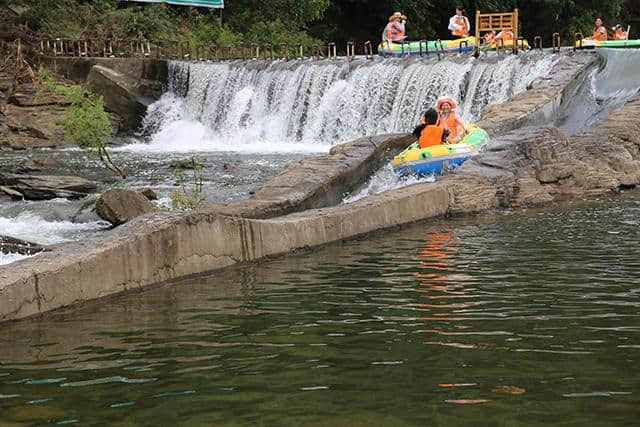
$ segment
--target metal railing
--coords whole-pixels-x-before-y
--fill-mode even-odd
[[[374,47],[371,41],[364,42],[360,53],[356,41],[347,41],[346,50],[339,53],[336,42],[330,42],[325,45],[314,44],[307,48],[303,44],[290,45],[286,42],[275,45],[242,42],[236,45],[193,44],[188,41],[168,40],[155,42],[145,39],[90,39],[42,38],[34,48],[42,55],[60,57],[105,57],[109,58],[128,57],[147,59],[172,59],[188,61],[261,60],[269,61],[314,58],[336,60],[339,54],[352,62],[360,54],[365,59],[374,59]],[[463,53],[471,50],[467,40],[459,41],[457,48],[446,50],[442,40],[438,39],[430,44],[425,38],[417,42],[417,52],[411,48],[409,42],[383,42],[384,51],[380,53],[385,57],[397,56],[404,58],[414,55],[422,57],[426,55],[436,54],[440,60],[453,52]],[[518,37],[510,48],[506,48],[504,41],[498,40],[493,49],[498,53],[510,51],[516,54],[527,47],[524,38]],[[560,52],[560,34],[555,32],[552,36],[552,53]],[[582,49],[583,34],[577,31],[574,35],[574,50]],[[538,35],[533,38],[533,49],[543,50],[543,38]],[[473,50],[475,55],[480,55],[480,46],[476,45]]]

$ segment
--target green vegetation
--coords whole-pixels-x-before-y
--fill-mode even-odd
[[[64,116],[61,124],[65,131],[65,140],[76,143],[92,158],[99,158],[106,168],[122,178],[126,177],[124,173],[112,160],[106,145],[112,131],[110,120],[104,108],[103,98],[98,96],[78,85],[64,85],[55,83],[51,74],[43,67],[38,72],[37,79],[40,84],[38,95],[53,94],[60,96],[70,105]]]
[[[183,211],[192,210],[200,207],[202,203],[206,202],[207,198],[203,191],[203,165],[194,158],[187,162],[172,163],[172,167],[176,167],[175,176],[180,189],[170,192],[171,210],[178,210]]]
[[[120,39],[143,37],[155,41],[176,40],[223,45],[233,45],[240,42],[253,43],[302,43],[307,46],[318,41],[335,41],[342,49],[350,39],[360,44],[366,40],[377,41],[390,14],[396,10],[408,14],[407,31],[411,39],[450,38],[446,25],[457,4],[464,5],[472,23],[476,9],[486,12],[509,11],[516,7],[520,9],[522,34],[530,39],[537,35],[542,35],[548,46],[553,32],[560,32],[565,43],[570,43],[576,30],[590,34],[596,17],[602,17],[608,27],[618,22],[632,26],[632,33],[637,35],[640,24],[640,3],[635,0],[611,0],[604,2],[597,0],[392,0],[387,2],[369,0],[228,0],[224,11],[200,8],[138,3],[115,0],[13,0],[31,7],[20,19],[40,35],[52,37]]]

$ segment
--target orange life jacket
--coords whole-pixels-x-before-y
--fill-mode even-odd
[[[442,144],[442,137],[444,132],[443,128],[436,125],[427,125],[421,132],[420,137],[418,141],[420,148],[425,148],[431,146],[438,145]]]
[[[440,114],[436,125],[444,129],[448,129],[450,133],[449,136],[449,140],[455,139],[457,135],[457,124],[455,114],[454,112],[451,112],[446,120],[442,120]]]
[[[600,28],[604,28],[602,27],[594,29],[593,36],[594,39],[600,41],[604,41],[608,40],[608,36],[606,30],[606,28],[604,32],[601,32]]]
[[[503,31],[502,34],[501,39],[505,42],[514,40],[513,39],[513,33],[510,31]]]
[[[617,40],[626,40],[626,34],[621,30],[616,30],[615,34],[614,35],[614,39]]]
[[[390,22],[387,26],[387,40],[390,42],[396,40],[402,40],[404,36],[404,32],[400,30],[398,30],[395,37],[393,37],[393,26],[394,22]]]
[[[459,37],[463,37],[468,33],[469,29],[467,23],[467,21],[464,16],[456,16],[455,21],[456,24],[462,27],[460,30],[453,30],[452,35]]]

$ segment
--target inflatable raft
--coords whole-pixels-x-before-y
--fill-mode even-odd
[[[576,41],[576,48],[581,49],[609,48],[640,48],[640,40],[612,40],[602,41],[586,39]]]
[[[453,40],[423,41],[410,41],[403,44],[389,43],[385,42],[378,45],[378,55],[385,57],[395,57],[418,56],[421,54],[454,53],[470,53],[474,51],[475,47],[476,38],[472,36]],[[484,45],[480,46],[480,51],[487,51],[496,49],[496,43],[489,45]],[[509,49],[513,48],[513,41],[507,41],[503,44],[505,49]],[[525,39],[524,44],[525,51],[529,49],[528,43]]]
[[[425,175],[440,174],[454,169],[469,158],[477,154],[482,146],[488,141],[488,134],[483,130],[471,124],[469,133],[458,144],[448,144],[432,146],[421,149],[417,142],[413,144],[396,156],[394,158],[392,163],[395,172],[401,176],[414,175]]]

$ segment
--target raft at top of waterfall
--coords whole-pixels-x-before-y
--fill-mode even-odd
[[[471,35],[471,26],[462,7],[457,7],[455,15],[450,18],[448,28],[454,38],[449,40],[432,40],[408,41],[405,29],[405,24],[408,18],[399,11],[390,16],[389,21],[382,34],[382,41],[378,47],[378,55],[385,57],[396,57],[419,56],[434,54],[442,54],[472,52],[476,49],[480,51],[485,51],[502,48],[506,50],[517,48],[525,50],[529,48],[528,41],[518,37],[518,9],[508,13],[499,13],[483,14],[478,11],[476,15],[476,28],[475,35]]]
[[[454,112],[458,104],[450,97],[438,98],[435,109],[429,109],[422,118],[422,123],[415,129],[413,134],[418,140],[394,158],[392,163],[394,169],[399,176],[415,175],[419,176],[440,174],[454,169],[476,154],[488,140],[488,133],[476,126],[467,124]]]
[[[576,33],[575,48],[580,49],[611,48],[640,48],[640,39],[632,40],[629,39],[630,31],[630,25],[624,30],[622,25],[618,24],[611,28],[611,33],[608,31],[601,18],[595,19],[595,25],[592,36],[586,37],[581,33]]]

